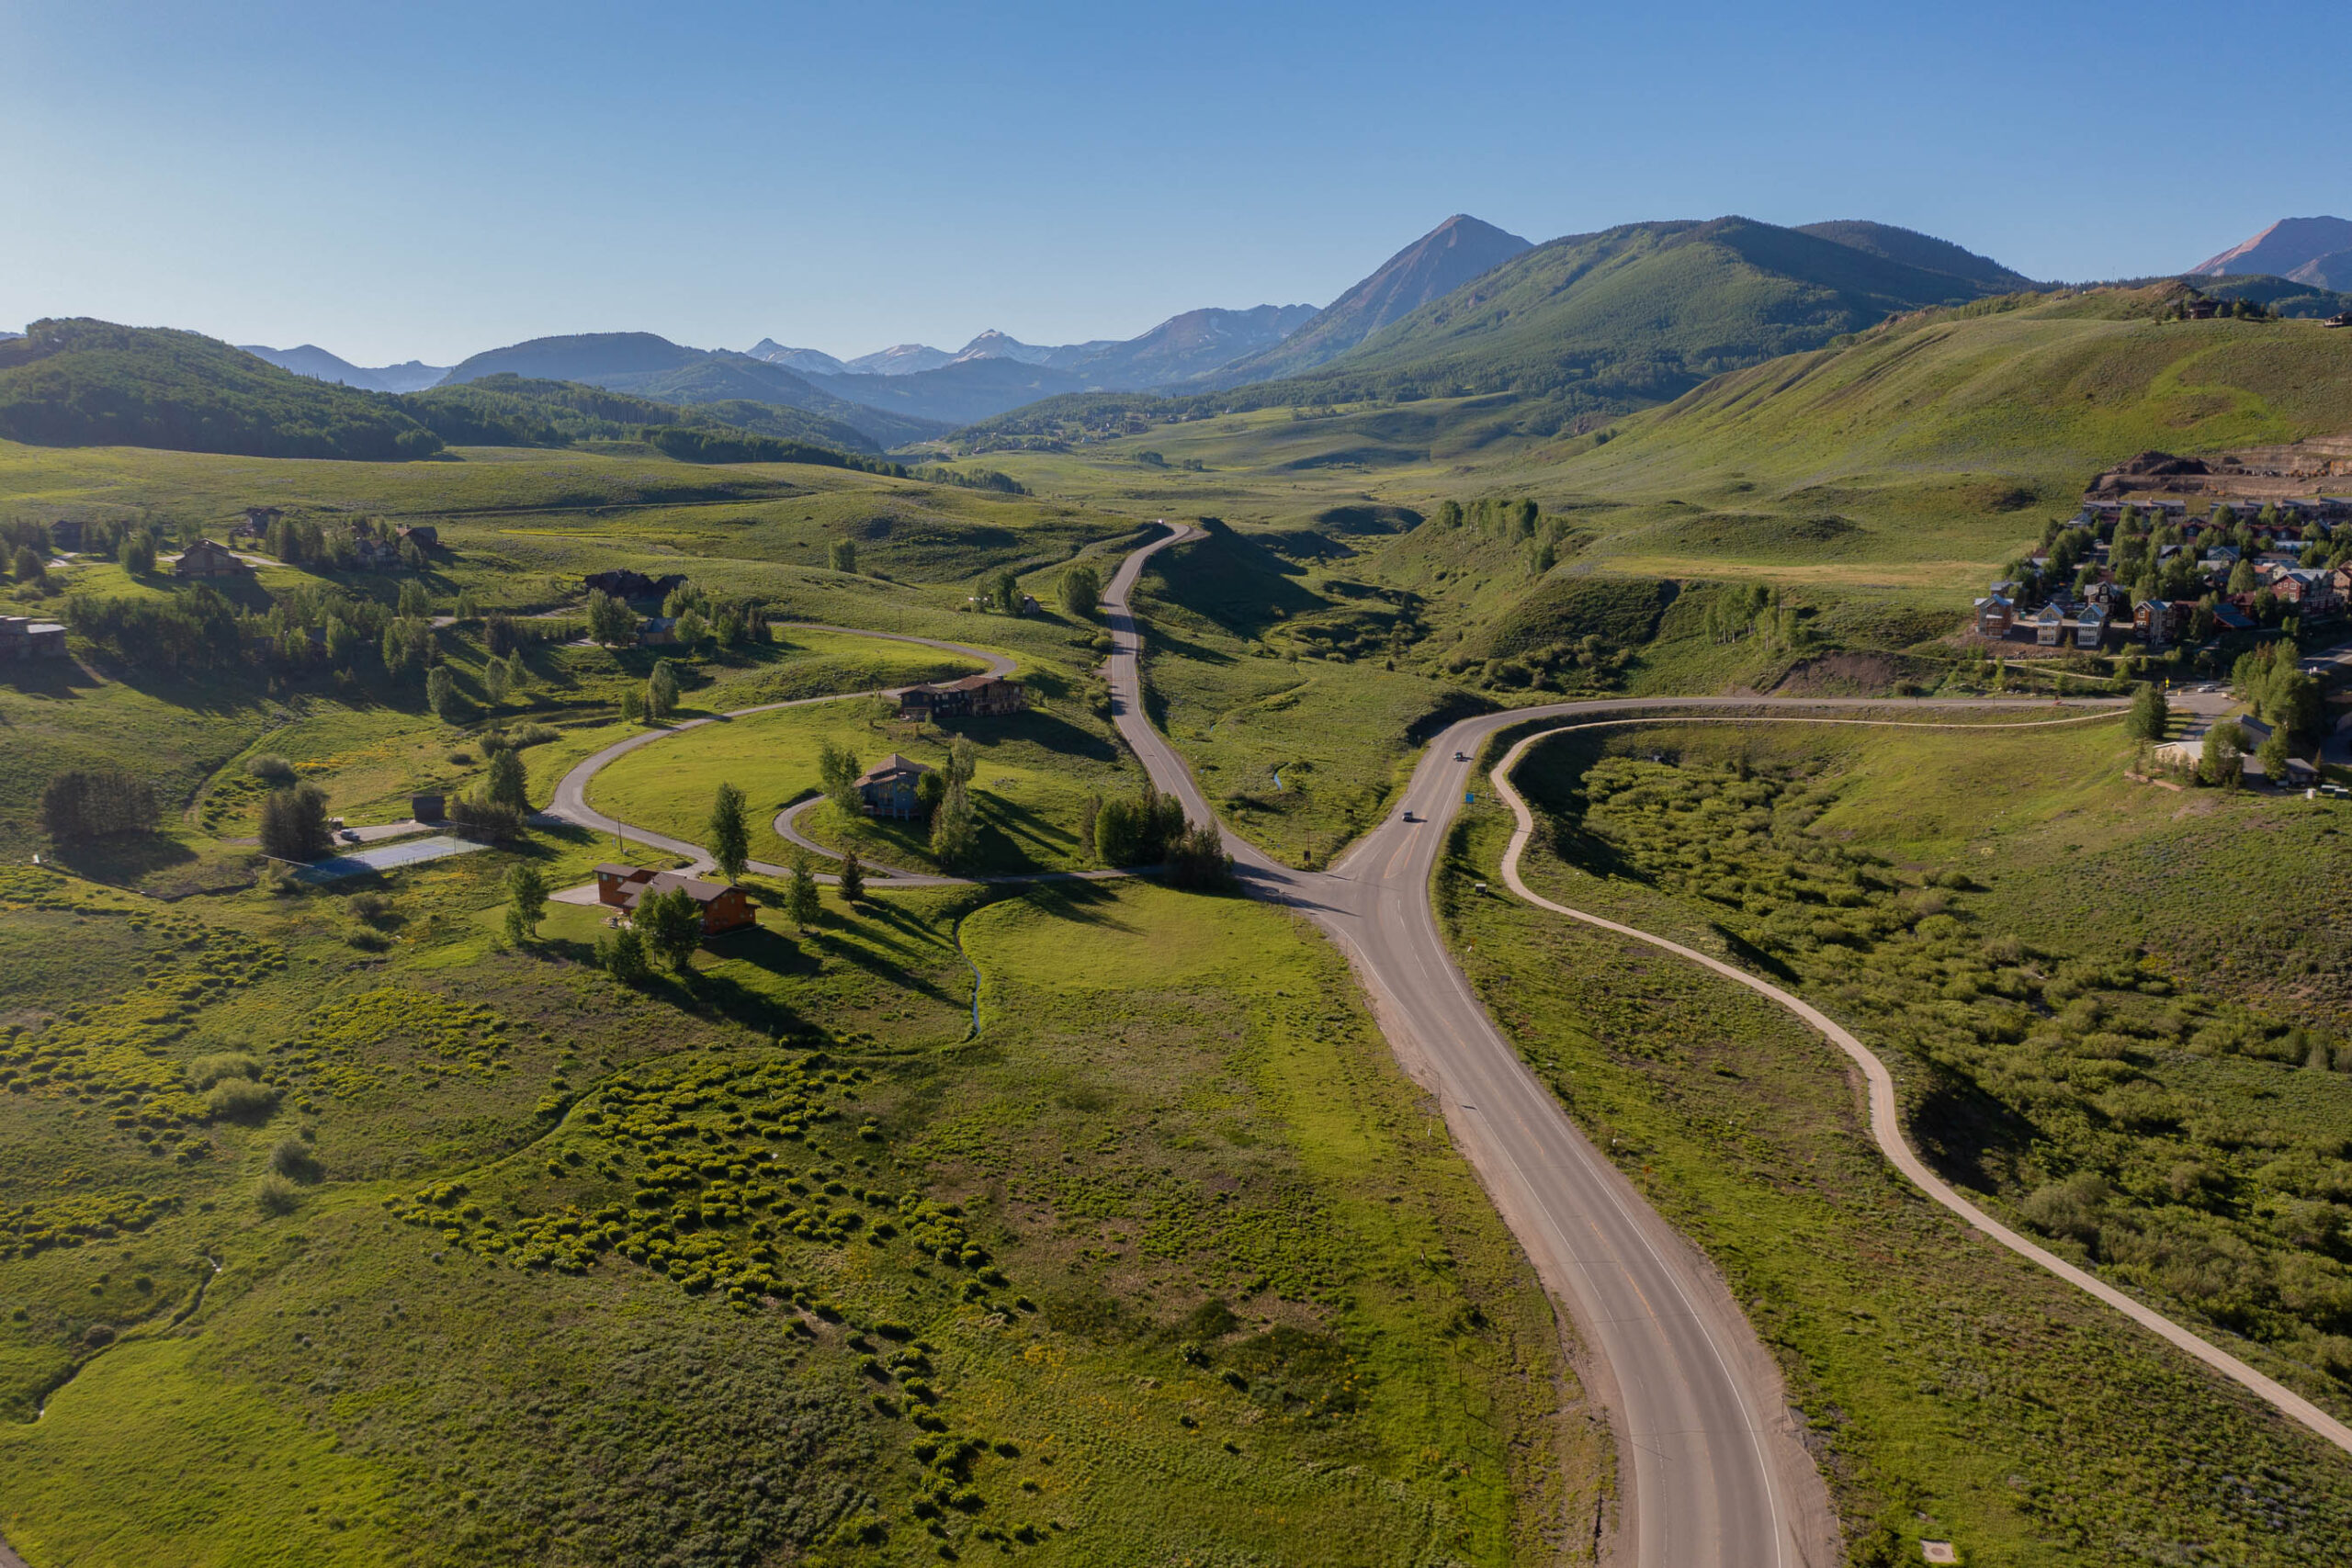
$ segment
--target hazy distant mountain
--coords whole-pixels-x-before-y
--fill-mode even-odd
[[[1205,379],[1222,386],[1299,375],[1339,356],[1386,325],[1450,293],[1531,248],[1528,241],[1466,215],[1455,215],[1410,244],[1272,347],[1225,367]]]
[[[1111,389],[1130,389],[1177,385],[1247,356],[1275,346],[1318,313],[1312,305],[1295,304],[1283,306],[1263,305],[1244,310],[1206,308],[1179,314],[1132,340],[1104,345],[1075,363],[1074,373]]]
[[[899,374],[809,378],[815,385],[842,398],[853,398],[917,421],[937,422],[951,426],[972,423],[1047,397],[1088,389],[1091,384],[1071,373],[1001,355],[982,355],[967,359],[956,358],[932,369]]]
[[[2333,216],[2281,220],[2245,242],[2205,261],[2190,270],[2190,276],[2268,275],[2331,290],[2352,290],[2352,221]]]
[[[940,433],[942,427],[929,420],[848,397],[831,388],[887,385],[876,378],[856,377],[807,378],[781,366],[729,351],[709,351],[681,345],[649,333],[574,334],[537,339],[473,355],[449,371],[443,384],[456,385],[506,372],[529,379],[573,381],[671,402],[704,404],[740,400],[800,409],[859,429],[887,448]]]
[[[1989,258],[1972,253],[1952,243],[1905,229],[1859,220],[1828,221],[1798,226],[1793,231],[1827,240],[1921,270],[1957,276],[1984,290],[2005,293],[2030,288],[2033,281]]]
[[[311,344],[283,350],[259,345],[239,345],[243,351],[297,374],[365,389],[401,393],[422,389],[440,382],[449,367],[427,366],[414,359],[398,365],[377,367],[361,367]]]
[[[1119,340],[1092,340],[1079,344],[1060,345],[1037,345],[1025,344],[992,328],[977,335],[959,351],[950,364],[987,358],[1001,358],[1057,369],[1072,369],[1095,354],[1117,346]]]
[[[956,356],[943,350],[919,344],[902,344],[848,361],[844,369],[850,374],[888,376],[907,375],[937,368],[951,362]]]
[[[788,347],[775,343],[772,338],[763,338],[749,351],[750,356],[805,374],[836,375],[844,373],[847,367],[844,362],[828,354],[814,349]]]
[[[838,396],[917,418],[960,424],[992,416],[1043,398],[1084,390],[1132,390],[1174,385],[1244,355],[1272,346],[1316,312],[1309,306],[1267,306],[1243,310],[1207,309],[1180,314],[1132,340],[1097,340],[1061,345],[1030,344],[994,329],[980,333],[952,355],[920,347],[884,351],[897,368],[885,372],[856,370],[882,356],[870,355],[848,362],[848,374],[810,374],[811,384]],[[927,355],[941,355],[938,362],[920,370],[907,368]]]

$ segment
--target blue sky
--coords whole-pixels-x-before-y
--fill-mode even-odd
[[[2171,5],[859,5],[164,4],[9,0],[0,6],[0,149],[12,186],[0,240],[0,323],[80,313],[285,345],[311,340],[364,364],[418,356],[434,363],[544,333],[644,329],[702,346],[747,346],[763,334],[849,355],[907,339],[954,346],[989,326],[1040,343],[1130,335],[1184,308],[1327,300],[1445,215],[1464,210],[1536,241],[1650,217],[1871,218],[1943,235],[2040,277],[2096,278],[2186,267],[2283,216],[2352,215],[2352,97],[2316,52],[2341,34],[2342,2],[2267,6],[2251,21]]]

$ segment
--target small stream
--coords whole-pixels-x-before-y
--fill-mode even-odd
[[[48,1404],[85,1369],[101,1354],[127,1341],[128,1335],[119,1335],[71,1365],[58,1382],[43,1393],[36,1408],[35,1421],[45,1416]],[[223,1265],[220,1259],[205,1255],[202,1259],[209,1265],[210,1273],[200,1279],[187,1303],[165,1324],[163,1332],[167,1332],[187,1321],[200,1307],[209,1285],[222,1270]]]

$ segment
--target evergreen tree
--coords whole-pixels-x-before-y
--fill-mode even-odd
[[[2143,682],[2134,692],[2127,722],[2127,735],[2133,739],[2158,742],[2164,739],[2168,726],[2168,702],[2163,690],[2155,684]]]
[[[819,886],[815,879],[805,853],[796,857],[787,879],[786,890],[786,912],[796,927],[804,931],[819,923],[821,914]]]
[[[131,530],[124,536],[118,548],[118,561],[132,576],[151,575],[156,569],[156,542],[152,533],[142,526]]]
[[[711,853],[718,870],[732,883],[741,878],[748,858],[749,840],[745,815],[745,793],[730,784],[723,783],[718,788],[708,823]]]
[[[634,723],[641,721],[644,716],[644,704],[642,693],[635,687],[624,689],[620,701],[620,716],[623,722]]]
[[[508,670],[504,660],[493,657],[486,660],[483,668],[483,681],[485,695],[489,703],[495,705],[503,704],[507,696],[508,680]]]
[[[547,893],[544,877],[537,866],[527,862],[520,862],[510,868],[503,882],[510,904],[504,918],[509,939],[517,944],[535,935],[538,924],[544,917]]]
[[[854,904],[862,900],[865,895],[862,864],[854,851],[851,850],[845,854],[838,876],[838,887],[841,897],[846,904]]]

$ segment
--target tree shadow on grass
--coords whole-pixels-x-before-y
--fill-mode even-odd
[[[1927,1093],[1916,1103],[1908,1121],[1914,1143],[1930,1168],[1953,1185],[1981,1192],[1995,1192],[2015,1176],[2022,1158],[2043,1136],[2032,1121],[1967,1079],[1939,1069]]]

